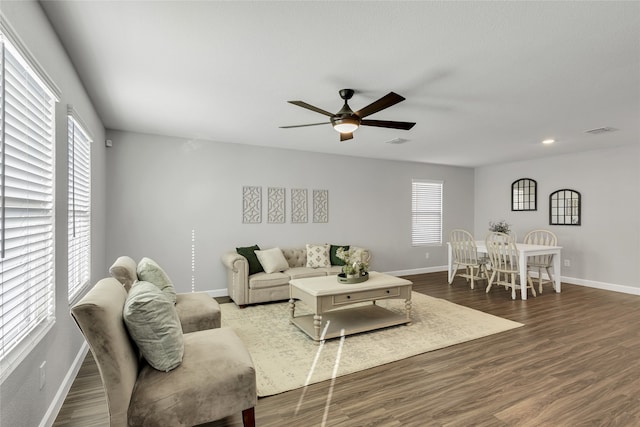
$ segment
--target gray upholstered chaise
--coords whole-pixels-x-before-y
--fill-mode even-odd
[[[257,401],[255,372],[251,357],[241,341],[231,328],[208,329],[184,334],[184,355],[181,365],[168,372],[161,372],[151,367],[139,356],[137,347],[130,338],[123,319],[123,309],[127,295],[125,288],[115,278],[105,278],[100,281],[71,309],[71,313],[85,337],[98,366],[106,393],[111,427],[138,426],[191,426],[216,420],[241,412],[245,426],[255,426],[254,409]]]
[[[185,333],[208,329],[219,328],[221,325],[221,314],[219,304],[205,292],[194,292],[190,293],[176,293],[176,310],[180,319],[183,332]],[[136,280],[138,280],[136,269],[137,264],[131,257],[125,256],[119,256],[109,270],[111,275],[122,283],[127,292]]]

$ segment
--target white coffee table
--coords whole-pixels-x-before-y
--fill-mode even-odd
[[[412,281],[378,272],[369,272],[369,280],[355,284],[343,284],[338,282],[336,275],[290,280],[290,321],[316,341],[398,325],[411,323],[411,303]],[[405,299],[405,314],[399,314],[376,305],[376,301],[385,299]],[[314,314],[295,316],[296,300],[302,301],[313,310]],[[364,302],[372,302],[372,304],[363,304],[353,307],[348,306]]]

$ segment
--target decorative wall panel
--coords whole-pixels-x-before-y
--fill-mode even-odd
[[[262,187],[254,186],[243,186],[243,223],[261,223],[262,217],[261,218],[262,200]]]
[[[308,223],[308,214],[307,193],[307,189],[291,189],[291,223]]]
[[[313,190],[313,223],[327,223],[329,210],[328,205],[328,190]]]
[[[267,223],[285,223],[285,204],[286,192],[285,188],[277,188],[270,187],[268,190],[268,212]]]

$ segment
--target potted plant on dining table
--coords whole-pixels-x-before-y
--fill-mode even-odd
[[[506,220],[501,220],[497,222],[490,221],[489,224],[489,230],[492,232],[500,232],[506,234],[510,234],[510,224],[507,223]]]

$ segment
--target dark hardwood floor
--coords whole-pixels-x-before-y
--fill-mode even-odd
[[[640,426],[640,297],[578,286],[563,284],[562,293],[556,294],[548,284],[543,294],[525,301],[511,300],[509,292],[494,287],[488,295],[484,291],[484,283],[471,290],[463,279],[456,279],[450,287],[446,282],[446,272],[409,276],[415,291],[523,323],[524,327],[435,351],[278,395],[259,399],[256,409],[256,426],[330,426],[334,427],[379,426]],[[89,354],[58,416],[55,426],[107,426],[108,422],[104,397],[96,366]],[[210,427],[242,426],[242,418],[238,415],[206,425]]]

